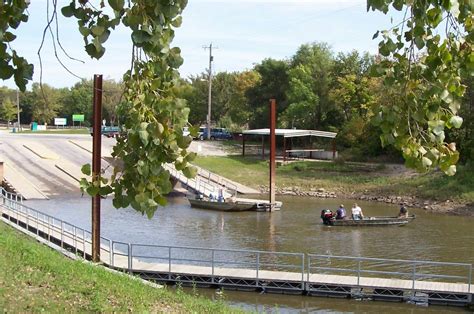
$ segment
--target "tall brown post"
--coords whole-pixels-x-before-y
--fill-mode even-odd
[[[102,105],[102,75],[94,75],[93,102],[93,137],[92,170],[92,179],[94,183],[99,184],[101,168],[101,125],[102,119],[101,115]],[[100,194],[92,197],[92,262],[100,262]]]
[[[275,99],[270,99],[270,157],[270,161],[269,165],[270,169],[270,194],[269,198],[270,204],[270,209],[271,211],[275,202],[275,188],[276,166],[276,141],[275,137],[276,117],[276,103]]]

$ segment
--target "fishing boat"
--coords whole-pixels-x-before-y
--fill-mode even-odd
[[[192,207],[197,208],[214,210],[223,211],[247,211],[255,209],[255,203],[238,201],[232,202],[220,202],[203,199],[199,199],[187,198]]]
[[[400,226],[405,225],[414,220],[416,216],[415,215],[411,215],[406,217],[388,217],[384,216],[374,217],[365,217],[360,220],[347,219],[335,220],[331,220],[330,225],[335,226],[390,226],[388,225],[396,226]]]

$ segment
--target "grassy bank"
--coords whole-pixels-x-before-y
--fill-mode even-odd
[[[221,302],[215,302],[186,294],[180,291],[175,292],[170,290],[153,288],[141,282],[119,274],[112,273],[100,267],[95,267],[83,262],[70,260],[59,253],[41,244],[1,222],[0,223],[0,308],[4,312],[50,312],[54,313],[69,312],[130,312],[221,313],[238,312],[234,309],[231,309]]]
[[[321,188],[345,194],[360,193],[371,195],[390,195],[411,196],[426,199],[441,201],[449,199],[465,203],[474,203],[474,170],[459,165],[457,174],[453,177],[448,177],[440,172],[434,172],[426,174],[419,174],[409,171],[400,166],[366,165],[368,164],[320,162],[307,161],[293,163],[277,167],[277,187],[281,188],[288,187],[298,187],[304,190],[308,190]],[[198,157],[195,162],[197,165],[251,187],[268,186],[268,162],[259,159],[237,156],[227,157]]]

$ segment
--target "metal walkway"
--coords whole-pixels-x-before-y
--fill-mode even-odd
[[[227,290],[236,290],[256,291],[363,299],[449,305],[473,305],[472,264],[400,260],[277,252],[151,245],[120,242],[101,237],[101,260],[106,266],[140,276],[145,279],[160,282],[182,283],[202,287],[223,287]],[[91,235],[88,231],[28,207],[23,204],[15,195],[2,190],[0,204],[0,213],[3,221],[40,240],[58,248],[62,248],[89,260],[91,252]]]

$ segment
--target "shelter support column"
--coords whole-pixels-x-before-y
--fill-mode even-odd
[[[245,157],[245,134],[242,134],[242,156]]]
[[[286,148],[286,138],[287,137],[283,136],[283,161],[285,164],[286,160],[287,153]]]
[[[265,138],[263,134],[261,138],[262,142],[262,160],[266,159],[265,158],[265,146],[264,148],[265,142],[264,140]]]
[[[332,144],[333,158],[331,159],[335,160],[336,156],[336,142],[335,137],[332,141]]]

